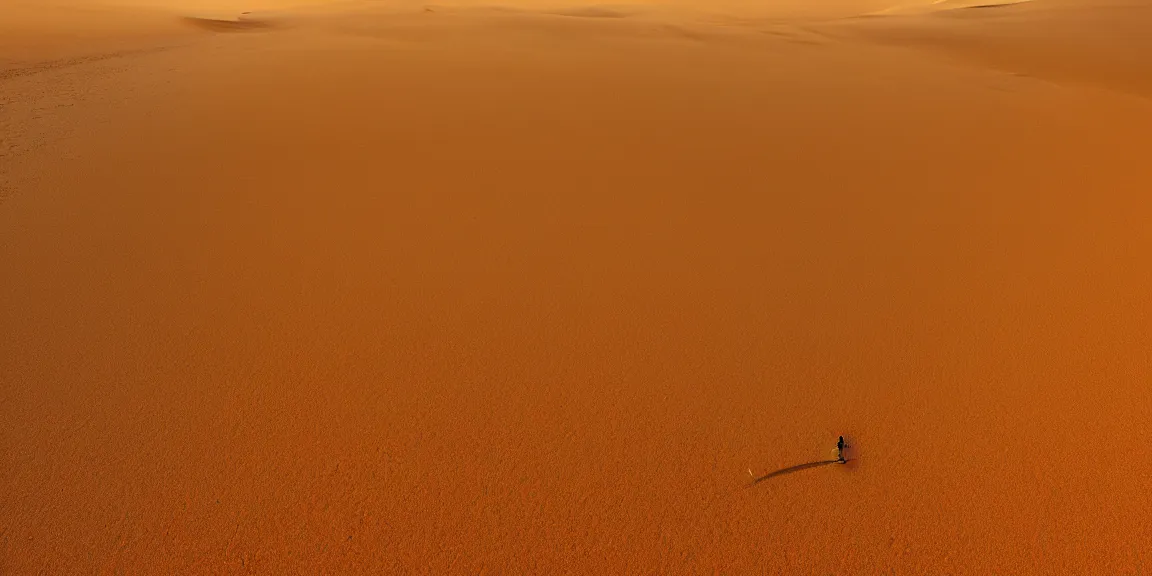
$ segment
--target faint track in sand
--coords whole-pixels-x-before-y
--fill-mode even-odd
[[[0,81],[81,65],[133,56],[151,54],[170,50],[172,46],[157,47],[118,51],[114,52],[76,57],[48,60],[25,66],[5,69],[0,70]]]

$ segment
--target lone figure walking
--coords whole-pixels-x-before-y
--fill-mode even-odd
[[[837,461],[841,463],[847,463],[844,455],[844,448],[847,447],[843,436],[839,436],[839,439],[837,445],[838,452],[838,456]]]

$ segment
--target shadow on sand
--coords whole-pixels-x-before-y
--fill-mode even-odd
[[[272,22],[256,19],[249,19],[246,15],[242,15],[237,20],[206,18],[187,16],[181,17],[182,21],[191,26],[218,33],[243,32],[269,30],[275,27]]]
[[[778,470],[763,476],[754,479],[749,486],[753,486],[759,483],[779,476],[817,467],[834,464],[846,464],[852,460],[845,460],[833,459],[829,460],[812,462],[801,464]]]

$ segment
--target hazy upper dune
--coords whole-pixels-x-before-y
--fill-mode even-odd
[[[1016,73],[1041,77],[1051,81],[1083,83],[1152,96],[1152,73],[1147,65],[1147,54],[1152,53],[1152,36],[1146,32],[1152,23],[1152,4],[1142,1],[1124,0],[1108,3],[1079,2],[1075,0],[1037,0],[1032,2],[1001,6],[993,10],[955,9],[950,1],[938,5],[949,8],[918,17],[899,17],[847,23],[841,30],[892,44],[935,49],[979,65],[988,65]],[[985,2],[972,2],[981,7],[988,6]]]
[[[1152,464],[1139,453],[1152,420],[1152,174],[1146,166],[1152,123],[1147,3],[1044,0],[982,9],[988,2],[901,3],[860,0],[761,2],[386,1],[0,0],[0,574],[1145,574],[1152,565]],[[831,464],[841,434],[850,441],[849,464]]]

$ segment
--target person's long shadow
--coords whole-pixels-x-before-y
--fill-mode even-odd
[[[801,464],[778,470],[755,479],[749,486],[753,486],[761,482],[780,476],[812,468],[834,464],[845,464],[852,459],[844,460],[834,459],[830,460],[820,461]]]

